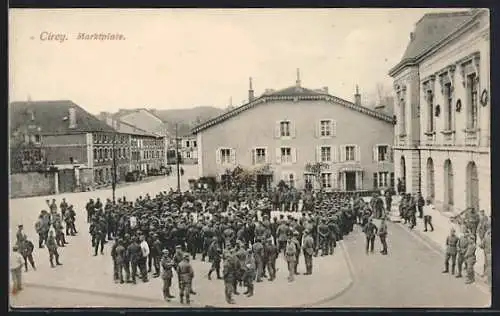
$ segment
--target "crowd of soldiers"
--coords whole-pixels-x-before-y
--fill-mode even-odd
[[[461,236],[457,236],[456,230],[452,228],[449,235],[446,240],[445,266],[443,273],[450,273],[450,260],[451,262],[451,274],[460,279],[464,268],[466,278],[465,283],[468,284],[475,282],[475,273],[474,266],[476,263],[476,248],[478,246],[484,250],[484,259],[483,276],[486,276],[489,284],[491,284],[491,279],[492,275],[491,268],[491,224],[490,220],[485,214],[484,209],[478,212],[473,208],[469,208],[463,216],[462,231]]]
[[[215,272],[217,279],[224,279],[226,302],[233,303],[233,295],[239,295],[239,288],[244,287],[246,296],[254,295],[254,281],[260,283],[265,278],[272,282],[276,277],[276,260],[281,253],[286,260],[288,269],[288,279],[291,283],[298,272],[299,257],[304,254],[305,276],[313,273],[313,256],[333,255],[337,242],[353,230],[353,226],[361,216],[356,213],[364,211],[360,204],[352,208],[350,195],[340,193],[327,196],[306,191],[300,193],[304,198],[302,213],[298,213],[292,199],[290,204],[285,198],[281,203],[276,203],[277,191],[262,194],[251,190],[238,192],[198,190],[179,193],[172,191],[161,192],[154,197],[147,195],[132,202],[120,197],[115,204],[109,198],[104,204],[99,200],[89,200],[86,206],[90,228],[91,242],[94,250],[93,255],[104,254],[104,244],[109,240],[115,241],[111,247],[111,254],[114,264],[114,278],[117,283],[136,283],[138,277],[144,282],[148,282],[150,272],[153,278],[160,277],[164,280],[163,295],[166,301],[173,298],[171,291],[172,279],[176,271],[179,283],[180,302],[190,303],[190,295],[197,293],[192,288],[194,273],[190,261],[199,256],[201,260],[210,262],[210,268],[205,274],[209,280]],[[271,218],[271,210],[291,211]],[[296,191],[291,194],[280,192],[280,196],[293,196]]]

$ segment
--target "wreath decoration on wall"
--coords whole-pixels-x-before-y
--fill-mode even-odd
[[[486,106],[488,101],[488,91],[485,89],[484,89],[481,95],[481,97],[480,101],[483,106]]]
[[[456,112],[459,112],[457,113],[461,112],[462,104],[460,99],[458,99],[456,103]]]
[[[439,117],[440,113],[440,105],[436,105],[435,110],[435,116],[438,117]]]

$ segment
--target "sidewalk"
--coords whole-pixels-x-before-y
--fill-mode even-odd
[[[225,302],[223,281],[214,279],[210,281],[206,277],[210,264],[196,260],[192,261],[195,274],[193,288],[199,294],[191,296],[193,301],[190,307],[311,307],[339,295],[351,286],[353,281],[343,249],[343,245],[339,244],[333,256],[319,257],[313,259],[313,276],[298,275],[292,284],[287,281],[288,272],[286,266],[286,262],[281,254],[277,261],[277,278],[273,283],[265,280],[261,283],[255,283],[255,295],[249,299],[245,295],[234,296],[236,304],[231,306]],[[177,297],[170,302],[164,302],[161,294],[162,282],[161,278],[151,279],[147,284],[138,281],[137,285],[125,284],[121,285],[113,283],[110,259],[106,256],[94,258],[104,265],[104,272],[94,270],[91,263],[87,269],[79,269],[73,265],[63,267],[74,271],[65,271],[57,269],[44,269],[44,273],[31,272],[24,275],[25,283],[25,288],[40,295],[52,292],[53,297],[60,297],[53,303],[62,308],[76,307],[65,301],[63,293],[79,293],[88,297],[106,297],[125,300],[146,306],[183,307],[179,302],[177,276],[173,278],[172,293]],[[33,307],[36,301],[28,291],[10,297],[12,306],[19,307]],[[302,256],[299,261],[299,272],[304,272],[304,262]],[[87,298],[85,302],[91,306],[102,304]]]
[[[423,219],[417,218],[417,226],[412,230],[414,232],[433,245],[442,252],[444,257],[446,248],[445,243],[451,229],[454,228],[459,236],[462,234],[462,230],[458,225],[451,222],[449,216],[453,216],[455,214],[447,214],[438,210],[434,206],[430,205],[431,206],[425,206],[423,211],[424,215],[428,215],[432,216],[432,223],[435,231],[430,231],[424,232],[424,223]],[[484,251],[477,245],[476,254],[476,262],[474,269],[476,272],[476,281],[480,281],[485,282],[486,279],[481,277],[484,267]],[[391,212],[400,212],[398,207],[400,198],[399,196],[394,196],[391,208]]]

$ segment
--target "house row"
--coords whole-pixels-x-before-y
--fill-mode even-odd
[[[10,103],[10,144],[11,196],[22,196],[86,190],[112,183],[114,165],[116,164],[116,178],[118,182],[124,181],[128,172],[137,171],[147,174],[166,166],[166,141],[164,136],[146,131],[124,121],[110,125],[87,112],[83,108],[71,101],[63,100],[59,101],[36,101],[16,102]]]
[[[404,180],[408,192],[420,192],[442,210],[453,212],[461,211],[467,208],[483,209],[487,213],[491,213],[491,164],[490,69],[490,24],[489,11],[485,9],[474,9],[460,12],[426,14],[416,23],[415,30],[410,35],[410,41],[400,62],[390,70],[390,75],[394,80],[396,123],[394,139],[395,172],[397,177]]]

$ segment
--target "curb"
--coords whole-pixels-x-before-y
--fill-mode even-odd
[[[341,247],[344,259],[348,268],[350,279],[350,280],[346,286],[344,287],[339,291],[333,295],[314,302],[312,303],[302,304],[295,307],[305,308],[323,304],[336,299],[344,294],[353,287],[354,283],[354,273],[352,265],[350,262],[346,248],[346,247],[343,241],[340,241],[339,243]],[[295,306],[291,306],[292,308]]]
[[[440,245],[435,241],[426,235],[419,231],[415,230],[408,230],[406,225],[402,223],[398,223],[400,227],[408,233],[417,236],[423,240],[430,246],[435,250],[444,256],[446,253],[442,246]],[[481,287],[482,288],[486,287],[487,291],[491,293],[491,288],[480,274],[476,271],[474,271],[475,273],[475,281],[476,285]]]

